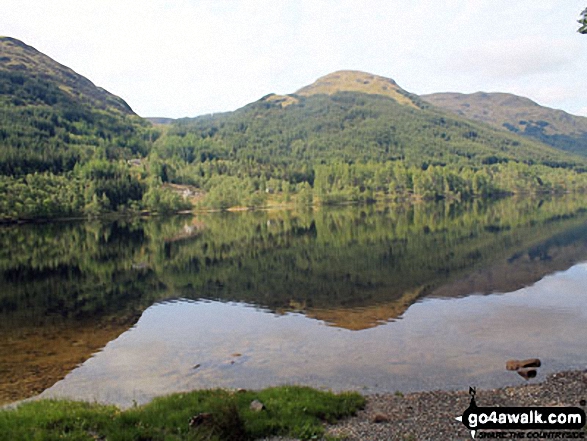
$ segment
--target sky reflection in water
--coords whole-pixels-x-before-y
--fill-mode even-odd
[[[536,284],[507,294],[475,295],[454,299],[426,299],[412,305],[400,319],[372,328],[356,331],[331,326],[297,313],[276,314],[239,303],[178,301],[156,304],[146,310],[137,324],[47,391],[42,396],[65,396],[130,405],[133,401],[144,402],[157,395],[196,388],[229,387],[259,388],[276,384],[295,383],[342,390],[353,389],[365,392],[422,390],[441,388],[494,387],[525,382],[516,373],[505,371],[506,359],[539,357],[543,364],[535,382],[560,369],[583,368],[587,365],[587,264],[579,264],[566,271],[547,276]]]

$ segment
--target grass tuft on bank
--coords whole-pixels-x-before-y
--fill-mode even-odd
[[[297,386],[282,386],[256,391],[236,392],[218,389],[175,394],[158,398],[146,405],[123,410],[113,406],[61,400],[44,400],[25,403],[14,409],[0,411],[0,438],[8,440],[67,440],[150,441],[203,440],[244,441],[276,435],[289,436],[304,439],[316,439],[323,435],[325,422],[332,423],[339,419],[353,414],[365,406],[365,399],[360,394],[351,392],[338,394]],[[249,406],[254,399],[264,404],[264,410],[253,411]],[[203,415],[202,422],[190,428],[190,419],[197,415]]]

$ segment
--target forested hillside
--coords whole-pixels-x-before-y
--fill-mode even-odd
[[[425,95],[421,97],[434,105],[467,118],[486,123],[498,128],[504,128],[510,131],[545,143],[559,149],[582,155],[587,157],[587,118],[569,114],[563,111],[544,107],[527,98],[505,93],[488,93],[478,92],[473,94],[443,93]]]
[[[341,71],[330,74],[288,96],[271,94],[234,112],[177,120],[153,118],[154,125],[136,115],[123,100],[109,93],[78,74],[18,40],[0,36],[0,221],[54,217],[99,216],[110,212],[135,213],[141,210],[171,212],[192,207],[191,200],[201,208],[257,207],[291,202],[302,205],[398,199],[465,199],[517,193],[556,193],[587,190],[587,159],[554,149],[544,144],[451,114],[406,91],[391,79],[356,71]]]
[[[23,43],[9,37],[0,37],[0,195],[0,219],[95,215],[117,210],[138,209],[145,205],[144,200],[149,190],[157,191],[156,186],[148,182],[145,168],[140,166],[142,159],[148,155],[153,140],[159,135],[121,99],[94,85],[87,79]],[[135,168],[128,164],[134,159]]]
[[[525,192],[560,192],[587,189],[586,160],[516,135],[446,113],[400,88],[395,82],[359,72],[337,72],[291,95],[281,96],[272,94],[235,112],[175,121],[165,135],[154,144],[161,180],[203,187],[208,191],[207,205],[214,207],[263,204],[267,193],[280,193],[285,201],[295,192],[302,203],[314,202],[331,203],[347,200],[372,200],[379,197],[400,198],[463,198]]]

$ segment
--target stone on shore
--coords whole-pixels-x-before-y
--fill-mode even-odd
[[[541,366],[541,361],[537,358],[531,358],[533,359],[519,360],[508,360],[506,363],[506,369],[512,371],[513,371],[525,368],[537,368]]]

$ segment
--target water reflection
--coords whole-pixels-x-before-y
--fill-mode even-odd
[[[394,327],[405,326],[407,315],[421,306],[413,302],[432,297],[459,297],[477,293],[509,292],[531,284],[554,271],[563,270],[587,258],[587,201],[570,196],[561,199],[483,202],[467,204],[434,203],[411,206],[350,207],[304,212],[293,211],[217,214],[126,222],[28,225],[0,229],[0,382],[0,403],[41,392],[105,345],[104,353],[129,338],[125,332],[142,316],[137,329],[149,328],[150,306],[164,300],[183,298],[199,303],[166,304],[152,309],[171,308],[160,322],[172,327],[194,305],[203,310],[215,308],[231,316],[232,306],[219,303],[200,303],[204,299],[257,306],[253,320],[237,316],[251,308],[237,307],[234,320],[243,321],[243,329],[234,329],[216,315],[210,326],[200,319],[204,330],[219,322],[227,335],[238,339],[260,323],[258,332],[278,342],[291,331],[285,324],[302,320],[304,329],[328,329],[324,335],[350,335],[352,341],[331,339],[330,344],[347,355],[354,339],[369,347],[371,337],[399,342],[397,335],[378,335],[390,321],[403,317]],[[265,337],[258,340],[267,346],[265,364],[255,365],[250,357],[233,360],[235,365],[251,366],[248,377],[277,378],[267,370],[271,359],[283,356]],[[321,359],[341,382],[359,365]],[[318,335],[295,328],[303,348]],[[205,377],[207,367],[196,358],[192,365],[199,364],[198,377]],[[430,369],[430,382],[442,383],[441,376]],[[418,335],[420,324],[412,325],[408,339]],[[153,370],[159,377],[175,377],[176,373]],[[121,362],[134,352],[116,352]],[[87,361],[80,370],[97,362],[101,355]],[[383,368],[365,364],[363,372]],[[428,380],[423,377],[413,381],[424,386]],[[108,381],[96,373],[96,384]],[[146,333],[155,339],[166,333]],[[134,393],[140,395],[145,388],[136,386]],[[364,355],[377,364],[380,357]],[[538,314],[528,307],[528,318]],[[216,350],[214,344],[208,344],[206,351]],[[453,311],[454,320],[465,320]],[[192,350],[181,345],[177,352]],[[125,377],[111,372],[112,379]],[[297,345],[288,351],[298,353]]]

